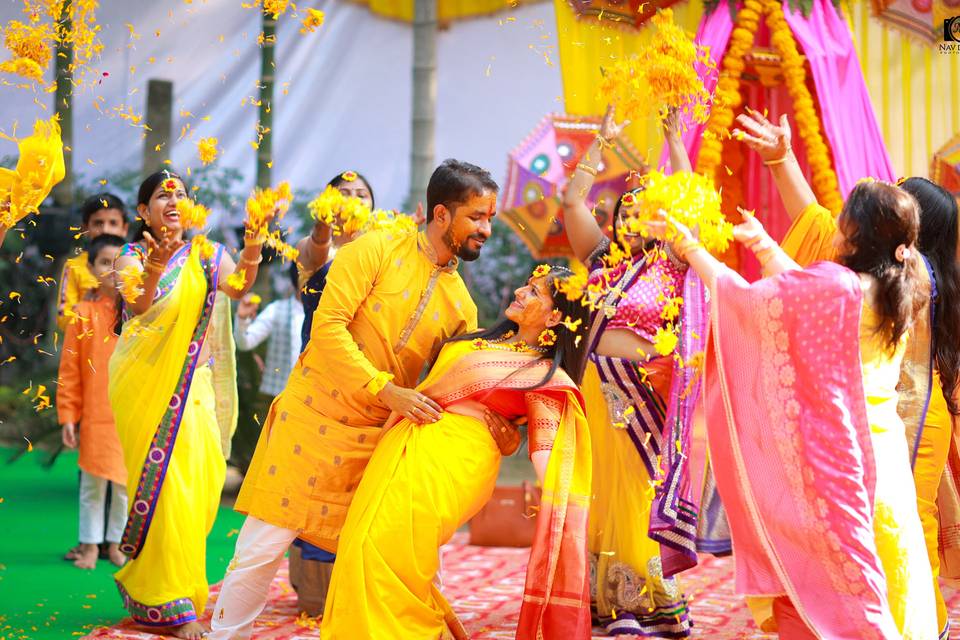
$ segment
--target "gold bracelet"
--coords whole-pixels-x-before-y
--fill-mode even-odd
[[[786,162],[790,158],[792,150],[792,147],[788,147],[786,151],[782,157],[778,159],[767,161],[763,161],[764,166],[774,166],[782,164]]]
[[[776,246],[768,246],[759,250],[755,251],[755,255],[759,262],[761,267],[765,267],[769,263],[773,256]]]
[[[598,175],[598,169],[589,166],[583,163],[577,163],[576,168],[585,172],[595,177]]]
[[[263,257],[262,252],[258,254],[256,261],[249,259],[241,252],[239,261],[238,262],[238,266],[255,266],[259,265],[262,261]]]
[[[675,251],[678,257],[682,260],[687,261],[687,255],[692,251],[702,247],[701,243],[696,239],[683,237]]]
[[[599,133],[596,137],[596,141],[597,141],[600,149],[602,150],[606,147],[610,147],[614,146],[614,142],[612,140],[608,140],[601,135]]]

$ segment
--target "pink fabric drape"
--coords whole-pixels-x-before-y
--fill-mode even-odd
[[[786,0],[783,4],[786,19],[810,66],[819,104],[822,122],[833,157],[841,193],[844,199],[860,179],[867,176],[894,182],[896,176],[879,129],[847,23],[837,12],[830,0],[815,0],[808,18],[790,9]]]
[[[872,503],[876,478],[861,375],[859,329],[862,295],[856,274],[834,263],[818,263],[802,271],[791,271],[750,285],[732,270],[724,270],[715,283],[711,314],[712,331],[705,375],[708,441],[718,489],[726,509],[733,537],[737,592],[757,596],[788,596],[806,624],[822,638],[840,639],[900,638],[886,599],[886,585],[874,540]],[[823,336],[816,319],[829,319],[830,336]]]

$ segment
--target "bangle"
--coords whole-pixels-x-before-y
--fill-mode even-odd
[[[690,252],[703,247],[697,239],[683,237],[680,241],[675,249],[675,251],[680,259],[686,261],[687,256]]]
[[[255,266],[259,265],[262,261],[263,257],[262,253],[259,253],[256,260],[248,259],[241,251],[239,262],[238,260],[238,265],[251,266]]]
[[[614,144],[612,140],[608,140],[601,135],[599,133],[596,137],[596,141],[598,142],[599,147],[601,150],[607,147],[612,147]]]
[[[598,175],[598,169],[585,164],[580,162],[578,162],[575,169],[581,170],[595,177]]]
[[[755,255],[760,263],[761,267],[765,267],[770,261],[773,258],[776,246],[767,246],[759,250],[755,251]]]
[[[767,161],[763,161],[764,166],[774,166],[782,164],[786,162],[790,157],[793,149],[789,146],[783,156],[778,159],[771,160]]]

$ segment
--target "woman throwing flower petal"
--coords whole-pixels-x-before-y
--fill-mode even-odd
[[[687,282],[687,266],[668,251],[664,256],[660,244],[642,236],[633,217],[643,193],[639,188],[622,195],[613,209],[617,243],[611,245],[585,202],[599,169],[602,147],[614,144],[627,123],[616,124],[612,105],[604,116],[597,139],[579,162],[563,199],[566,228],[575,257],[591,269],[587,295],[596,309],[590,329],[584,332],[590,360],[582,384],[591,431],[594,472],[589,538],[591,562],[596,563],[595,599],[597,611],[611,635],[626,634],[674,638],[690,635],[686,602],[672,574],[695,563],[694,534],[696,509],[674,510],[693,514],[693,521],[660,523],[660,510],[652,510],[655,500],[681,503],[681,497],[672,491],[682,484],[662,485],[658,496],[653,483],[662,473],[659,463],[677,449],[667,433],[668,412],[678,418],[679,397],[670,405],[674,366],[672,337],[664,317],[668,305],[675,308],[684,293],[701,290],[699,283]],[[674,171],[690,171],[690,163],[677,133],[679,122],[676,112],[668,116],[665,132]],[[680,344],[688,349],[697,319],[704,321],[694,295],[683,301],[683,314],[694,314],[682,323],[686,332]],[[662,523],[662,539],[653,540],[648,533]],[[628,255],[616,264],[616,256],[627,250]],[[685,401],[692,411],[695,393]]]
[[[141,278],[124,303],[124,327],[110,364],[110,400],[127,466],[130,510],[120,549],[132,559],[115,575],[125,605],[137,624],[182,638],[199,639],[205,631],[198,621],[209,596],[205,570],[205,540],[214,522],[225,475],[225,460],[236,421],[236,390],[234,352],[228,302],[222,294],[239,299],[254,283],[261,258],[261,240],[247,236],[237,264],[222,247],[199,236],[186,242],[176,203],[188,197],[182,178],[165,170],[148,176],[138,191],[138,213],[142,221],[140,241],[125,246],[115,264],[118,271]],[[242,280],[239,288],[226,283],[235,270]]]
[[[687,228],[674,222],[674,248],[708,284],[712,292],[711,345],[705,371],[709,444],[719,491],[728,514],[734,541],[738,591],[752,597],[751,608],[762,629],[779,631],[783,638],[937,638],[937,623],[932,584],[904,438],[904,424],[897,413],[897,383],[915,308],[918,222],[917,201],[894,185],[874,181],[858,184],[846,201],[832,241],[839,264],[819,262],[802,271],[749,214],[734,236],[754,251],[768,277],[751,285],[704,250]],[[662,238],[668,226],[666,219],[649,225],[653,234]]]

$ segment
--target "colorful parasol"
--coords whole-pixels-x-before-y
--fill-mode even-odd
[[[535,258],[568,257],[572,255],[562,221],[561,196],[577,163],[596,138],[600,122],[598,118],[553,114],[544,118],[534,131],[508,156],[508,171],[501,208],[501,216],[528,247]],[[587,200],[602,227],[609,236],[613,207],[620,195],[630,187],[631,175],[643,174],[647,168],[633,146],[623,138],[614,147],[603,150],[598,174]]]
[[[960,134],[957,134],[934,154],[931,166],[931,179],[955,195],[960,197]]]

